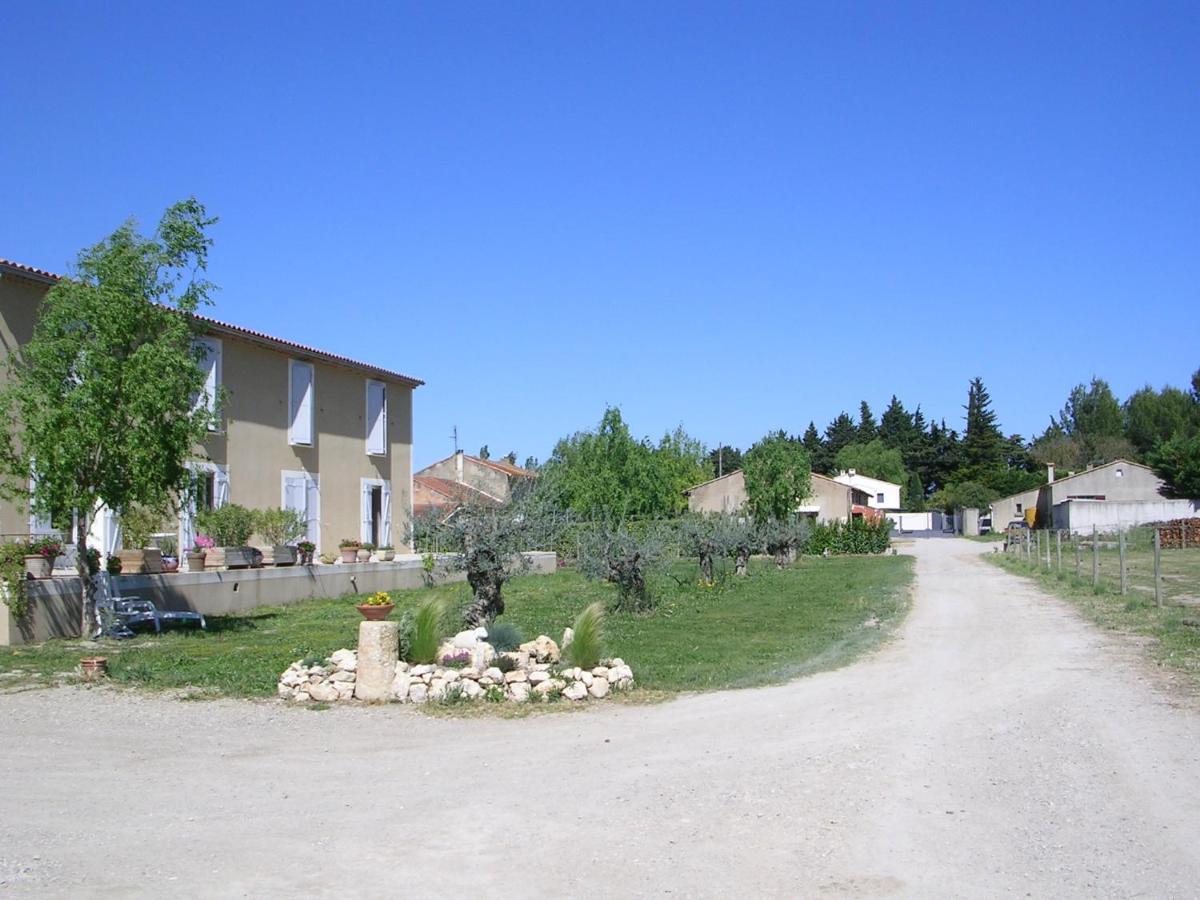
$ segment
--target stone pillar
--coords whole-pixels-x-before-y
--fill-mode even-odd
[[[358,700],[379,701],[390,699],[390,691],[398,658],[398,623],[389,621],[362,621],[359,627],[355,696]]]

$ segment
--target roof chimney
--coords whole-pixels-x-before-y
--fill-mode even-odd
[[[855,469],[854,468],[850,468],[847,474],[851,477],[855,477],[857,473]]]
[[[464,479],[464,454],[462,450],[457,450],[455,454],[455,465],[456,481],[459,483],[463,483]]]
[[[1055,481],[1055,463],[1048,463],[1047,468],[1047,479],[1048,483]]]

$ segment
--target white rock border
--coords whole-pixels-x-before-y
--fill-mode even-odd
[[[631,689],[635,684],[633,671],[620,657],[588,670],[577,667],[560,667],[558,645],[544,634],[515,651],[499,654],[478,636],[468,645],[462,634],[443,644],[438,658],[469,657],[465,665],[412,665],[403,661],[397,662],[389,697],[394,702],[420,704],[431,702],[545,702],[559,698],[575,703],[604,699],[613,693]],[[297,660],[281,676],[277,688],[279,698],[296,703],[353,701],[358,657],[355,650],[339,649],[323,662],[309,665]],[[494,663],[502,657],[511,661],[511,671],[504,671]]]

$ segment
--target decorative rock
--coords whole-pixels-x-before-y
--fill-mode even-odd
[[[548,680],[551,678],[549,672],[545,671],[536,671],[529,673],[528,678],[529,683],[535,685],[535,686]]]
[[[354,671],[340,670],[333,673],[329,678],[330,682],[338,683],[353,682],[357,679]]]
[[[624,661],[619,658],[613,658],[610,662],[610,667],[621,667],[625,665]]]
[[[484,689],[475,681],[467,679],[463,679],[460,683],[462,695],[469,699],[475,699],[481,696],[485,693]]]
[[[439,674],[447,686],[460,680],[461,676],[460,671],[452,668],[443,669]]]
[[[310,700],[310,694],[305,691],[297,691],[293,696],[293,701],[298,702],[306,702]]]
[[[523,702],[528,700],[530,696],[530,688],[527,682],[518,682],[509,685],[509,693],[513,701],[518,702]]]
[[[401,660],[397,662],[397,668],[396,666],[398,672],[409,672],[411,667],[407,662]]]
[[[560,647],[561,650],[565,651],[572,641],[574,636],[574,632],[572,628],[569,627],[564,630]]]
[[[480,642],[474,646],[471,651],[472,656],[471,665],[474,669],[482,670],[490,666],[496,656],[496,652],[493,646],[485,642]]]
[[[311,684],[308,690],[309,696],[314,700],[320,702],[331,702],[338,699],[338,692],[330,683],[318,683],[316,684]]]
[[[577,680],[583,683],[585,687],[589,687],[590,688],[596,679],[590,672],[584,671],[577,676]]]
[[[406,672],[397,672],[393,680],[391,687],[391,693],[394,698],[403,702],[407,700],[410,686],[412,682],[412,676]]]
[[[489,679],[495,682],[501,682],[505,680],[505,675],[498,667],[488,667],[483,673],[483,678]]]
[[[545,635],[539,635],[535,640],[520,645],[520,651],[529,654],[531,658],[535,658],[540,663],[557,663],[561,657],[559,647],[552,639]]]
[[[428,697],[432,700],[439,700],[446,695],[446,682],[443,678],[434,677],[430,683],[428,691]]]
[[[331,654],[330,661],[336,668],[346,671],[354,672],[357,666],[357,655],[354,651],[347,649],[340,649]]]
[[[504,674],[504,679],[507,684],[519,683],[528,681],[530,676],[523,670],[517,669]]]
[[[556,690],[561,691],[565,688],[565,683],[558,679],[552,678],[535,685],[533,689],[536,693],[544,695]]]
[[[408,695],[410,702],[418,704],[426,702],[428,698],[428,689],[424,683],[416,683],[411,686]]]
[[[354,684],[347,682],[331,682],[337,693],[337,700],[348,700],[353,699],[354,693]]]
[[[607,666],[598,666],[590,670],[592,674],[597,677],[606,677],[609,670]]]
[[[464,649],[470,649],[476,644],[486,639],[488,635],[487,628],[480,627],[475,629],[461,632],[455,635],[451,642],[453,647]]]
[[[595,678],[588,691],[593,698],[602,699],[609,694],[610,688],[608,681],[603,678]]]
[[[384,700],[389,697],[398,659],[398,640],[399,626],[397,622],[383,621],[362,621],[359,626],[359,633],[355,695],[359,700],[370,701]]]
[[[480,674],[479,670],[472,666],[470,666],[460,670],[459,674],[462,679],[477,680],[480,678]]]
[[[278,696],[282,699],[291,699],[294,697],[295,691],[291,686],[286,685],[281,682],[277,687]]]
[[[434,672],[435,666],[429,664],[415,665],[409,672],[414,676],[421,676]]]
[[[580,682],[573,682],[562,691],[562,696],[570,700],[575,701],[584,700],[588,695],[588,689]]]

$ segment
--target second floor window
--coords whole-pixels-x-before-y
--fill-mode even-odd
[[[311,446],[313,442],[314,428],[313,424],[314,412],[314,369],[312,364],[296,360],[289,360],[289,423],[288,438],[290,444]]]

